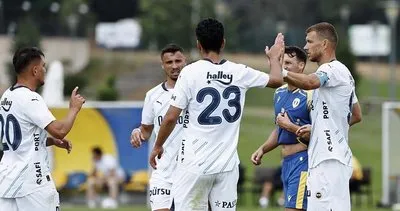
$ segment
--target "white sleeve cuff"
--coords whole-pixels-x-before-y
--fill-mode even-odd
[[[287,77],[288,73],[289,72],[285,69],[282,69],[282,74],[283,78]]]

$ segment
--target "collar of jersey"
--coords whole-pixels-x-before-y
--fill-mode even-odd
[[[10,87],[10,91],[14,91],[15,89],[22,88],[26,88],[30,90],[27,86],[22,85],[14,86],[18,84],[16,83],[14,84]]]
[[[213,64],[220,65],[224,64],[227,60],[226,59],[222,59],[219,63],[216,63],[212,62],[213,61],[207,58],[204,58],[203,60],[211,62]]]
[[[166,91],[169,91],[166,86],[166,81],[161,84],[162,88]]]

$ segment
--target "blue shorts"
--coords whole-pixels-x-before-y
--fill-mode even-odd
[[[306,209],[307,207],[306,186],[308,166],[308,156],[307,151],[302,151],[288,156],[284,158],[282,165],[282,173],[281,178],[283,183],[285,198],[285,208],[300,209]]]

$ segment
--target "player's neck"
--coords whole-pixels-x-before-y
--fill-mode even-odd
[[[33,91],[36,91],[37,87],[37,84],[33,81],[31,81],[21,77],[18,77],[17,80],[16,84],[14,85],[15,87],[20,86],[24,86],[28,88]]]
[[[320,61],[317,62],[318,66],[322,66],[320,65],[331,62],[335,60],[336,60],[336,56],[334,51],[332,52],[327,52],[324,54],[322,56],[320,60]]]
[[[298,88],[292,85],[288,84],[288,89],[289,91],[293,91],[297,89]]]
[[[202,55],[203,59],[207,59],[211,61],[216,64],[220,63],[221,59],[221,58],[220,54],[219,54],[215,52],[209,51],[208,53],[204,53],[206,52],[202,53]]]
[[[169,89],[173,89],[175,85],[176,81],[175,81],[171,79],[167,79],[167,81],[165,83],[166,88]]]

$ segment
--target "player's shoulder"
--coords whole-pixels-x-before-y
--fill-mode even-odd
[[[337,60],[333,60],[333,61],[326,63],[323,64],[319,66],[317,71],[325,71],[340,70],[344,70],[348,71],[348,69],[344,64]]]
[[[312,95],[313,91],[314,90],[309,90],[299,89],[299,93],[301,93],[305,95]]]
[[[254,69],[249,66],[241,63],[237,63],[232,61],[226,60],[226,61],[225,65],[233,69],[240,70],[252,70]]]
[[[157,95],[163,92],[168,91],[166,87],[165,86],[165,82],[163,82],[159,84],[152,88],[148,91],[146,93],[146,97],[151,97],[155,95]]]
[[[279,87],[275,90],[275,94],[283,92],[287,90],[288,88],[288,84],[285,84]]]
[[[37,92],[33,91],[28,88],[23,86],[15,87],[12,86],[4,92],[4,96],[11,96],[20,100],[21,101],[39,101],[43,100],[41,96]]]
[[[202,68],[206,66],[215,65],[232,66],[240,66],[244,67],[246,66],[242,64],[238,64],[233,62],[229,60],[223,59],[218,63],[213,63],[212,61],[205,59],[202,59],[192,62],[184,67],[181,72],[181,73],[191,69],[197,69]]]
[[[325,63],[319,66],[317,70],[317,72],[322,71],[322,72],[331,71],[333,68],[333,64],[332,66],[331,62],[329,63]]]
[[[298,89],[299,96],[300,94],[303,98],[304,96],[304,99],[308,100],[312,99],[313,90],[310,90]]]

